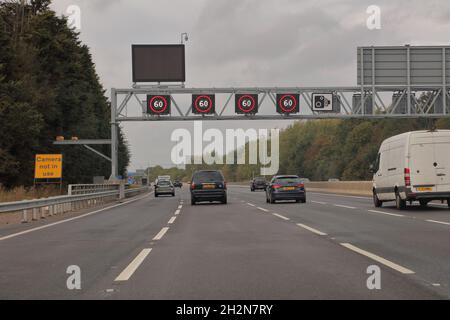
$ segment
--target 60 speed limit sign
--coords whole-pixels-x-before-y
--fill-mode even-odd
[[[215,114],[215,95],[211,94],[193,94],[192,97],[192,112],[195,114]]]
[[[299,94],[277,94],[276,97],[276,111],[279,113],[283,114],[298,113],[299,111]]]
[[[258,112],[258,94],[235,94],[235,112],[238,114],[254,114]]]
[[[171,102],[170,95],[147,95],[147,112],[148,114],[157,115],[163,115],[170,114],[171,104]]]

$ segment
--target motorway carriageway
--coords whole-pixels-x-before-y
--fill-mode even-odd
[[[250,192],[249,187],[230,186],[228,192],[229,204],[199,204],[191,207],[188,187],[184,186],[174,197],[155,197],[151,193],[77,215],[52,218],[29,224],[0,226],[0,299],[266,299],[450,299],[450,211],[447,206],[434,204],[423,210],[416,206],[406,211],[399,211],[390,206],[374,209],[370,198],[308,192],[307,203],[266,203],[264,192]],[[65,271],[71,264],[81,267],[81,290],[68,290],[65,284],[69,275]],[[369,290],[365,284],[369,275],[365,272],[371,264],[381,268],[381,290]]]

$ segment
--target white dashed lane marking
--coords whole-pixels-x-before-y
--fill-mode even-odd
[[[449,225],[450,227],[450,223],[449,222],[445,222],[434,220],[425,220],[428,222],[440,224],[445,225]]]
[[[343,205],[335,204],[334,206],[343,208],[352,209],[356,209],[356,207]]]
[[[381,214],[392,216],[400,217],[404,217],[404,215],[400,214],[389,213],[387,212],[375,210],[368,210],[369,212]]]
[[[327,234],[318,230],[303,224],[299,223],[297,223],[297,226],[301,227],[318,235],[323,236],[327,235]]]
[[[154,240],[160,240],[165,234],[169,229],[168,227],[163,227],[160,231],[153,239]]]
[[[374,254],[359,248],[349,243],[341,243],[341,245],[355,252],[365,256],[380,263],[397,271],[404,274],[414,274],[414,271],[411,270],[397,264]]]
[[[173,224],[174,220],[175,222],[176,216],[173,216],[173,218],[172,216],[168,222],[168,224]]]
[[[127,281],[133,274],[142,263],[149,253],[150,253],[152,249],[150,248],[146,248],[141,251],[135,258],[119,275],[115,280],[116,281]]]
[[[277,217],[287,221],[287,220],[291,220],[290,219],[284,216],[277,213],[272,213],[273,215]]]

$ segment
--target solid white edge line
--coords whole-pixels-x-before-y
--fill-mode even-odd
[[[403,274],[414,274],[415,272],[411,270],[397,264],[374,254],[359,248],[349,243],[340,243],[342,246],[347,248],[348,249],[367,257],[378,262],[382,264]]]
[[[261,207],[257,207],[257,209],[258,209],[265,212],[269,212],[270,211],[266,209]]]
[[[334,206],[342,208],[352,209],[356,209],[356,207],[348,206],[344,205],[334,204]]]
[[[369,212],[382,214],[392,216],[401,217],[405,217],[404,215],[400,214],[389,213],[387,212],[375,210],[368,210]]]
[[[301,227],[305,229],[321,236],[326,236],[327,234],[318,230],[303,224],[299,223],[297,223],[297,226]]]
[[[180,209],[177,209],[174,214],[174,215],[178,215],[180,213]]]
[[[246,203],[249,205],[255,207],[255,205],[251,203]]]
[[[424,220],[428,222],[435,223],[445,225],[450,225],[450,223],[448,222],[439,221],[435,220]]]
[[[291,220],[290,219],[284,216],[277,213],[272,213],[273,215],[287,221],[287,220]]]
[[[165,234],[169,229],[168,227],[163,227],[160,231],[153,239],[154,240],[160,240]]]
[[[12,234],[1,237],[0,236],[0,241],[1,241],[12,238],[29,233],[47,228],[67,222],[73,221],[79,219],[110,209],[117,207],[122,206],[129,203],[140,200],[148,196],[154,192],[152,190],[150,193],[138,198],[132,199],[128,201],[117,204],[90,212],[80,215],[75,217],[69,218],[52,223],[26,230]]]
[[[325,205],[328,203],[324,202],[311,200],[312,203],[315,203]]]
[[[124,270],[119,274],[114,281],[127,281],[133,274],[142,263],[147,256],[151,251],[153,249],[149,248],[147,248],[142,250]]]
[[[173,218],[172,216],[168,222],[168,224],[173,224],[174,220],[175,222],[176,216],[173,216]]]

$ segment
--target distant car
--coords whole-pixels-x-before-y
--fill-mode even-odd
[[[155,185],[155,192],[154,190],[155,197],[158,197],[159,195],[168,194],[175,196],[175,190],[173,185],[171,181],[169,180],[159,180]]]
[[[341,180],[336,178],[331,178],[327,180],[329,181],[327,182],[338,182]]]
[[[266,190],[267,184],[267,183],[264,177],[256,177],[251,181],[250,186],[251,191],[253,192],[256,190],[261,189]]]
[[[215,170],[201,170],[195,172],[192,177],[191,182],[190,188],[191,196],[191,204],[194,205],[198,202],[205,201],[219,201],[226,205],[227,201],[227,191],[226,183],[222,174],[221,171]]]
[[[180,180],[175,180],[173,184],[175,188],[176,187],[181,188],[182,186],[182,182],[178,181]]]
[[[277,176],[274,176],[267,187],[266,192],[266,203],[274,203],[278,200],[294,200],[297,202],[306,203],[306,192],[303,181],[299,177],[295,175],[281,175]]]
[[[311,182],[310,181],[310,179],[308,178],[300,177],[300,180],[304,182],[305,183]]]

